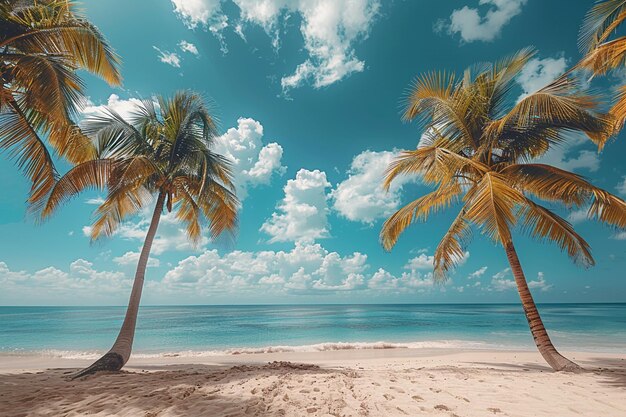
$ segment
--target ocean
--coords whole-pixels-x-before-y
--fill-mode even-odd
[[[490,348],[532,350],[534,346],[521,306],[512,304],[480,304],[416,305],[273,305],[251,306],[144,306],[140,310],[134,347],[135,356],[204,356],[250,352],[291,351],[309,351],[374,348],[432,348],[443,347],[467,349]],[[73,358],[95,358],[109,348],[116,336],[126,307],[0,307],[0,355],[40,355]],[[565,350],[626,353],[626,303],[613,304],[544,304],[539,306],[545,324],[557,348]]]

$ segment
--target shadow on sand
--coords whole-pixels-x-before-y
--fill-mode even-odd
[[[603,358],[599,357],[577,362],[583,367],[582,373],[597,375],[599,383],[626,389],[626,358]],[[526,372],[530,371],[541,372],[553,372],[549,366],[535,363],[517,364],[510,363],[482,362],[474,362],[472,363],[490,368],[503,369],[509,371],[515,371]]]
[[[109,415],[133,415],[147,417],[162,415],[218,416],[284,416],[286,411],[271,405],[270,394],[267,389],[249,388],[253,396],[245,399],[235,393],[235,389],[230,396],[228,386],[240,385],[258,378],[280,378],[286,374],[303,373],[309,374],[316,373],[323,374],[328,372],[314,365],[303,365],[286,362],[274,362],[260,366],[241,365],[232,367],[199,365],[141,367],[150,371],[136,372],[101,373],[73,380],[68,380],[74,369],[52,369],[37,373],[9,374],[0,374],[0,404],[3,411],[11,410],[11,416],[31,416],[88,415],[102,413]]]

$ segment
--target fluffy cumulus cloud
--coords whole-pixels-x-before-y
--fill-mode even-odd
[[[478,0],[478,7],[465,6],[460,9],[455,9],[452,13],[449,19],[445,19],[438,21],[435,25],[435,31],[446,31],[451,34],[459,34],[463,42],[488,41],[492,41],[499,36],[504,26],[508,24],[512,18],[520,14],[527,0]]]
[[[278,211],[273,213],[271,217],[262,225],[261,230],[271,236],[270,242],[310,242],[329,236],[328,209],[326,190],[330,185],[324,172],[317,170],[311,171],[301,168],[294,179],[289,179],[284,188],[285,196],[278,206]]]
[[[196,46],[193,44],[184,40],[181,40],[178,45],[180,49],[184,52],[187,52],[197,56],[198,54],[199,56],[199,52]]]
[[[227,26],[227,17],[222,14],[221,4],[221,0],[172,0],[175,13],[181,18],[186,26],[191,29],[197,28],[198,26],[205,27],[212,31],[219,31]]]
[[[155,46],[152,47],[158,52],[158,58],[161,62],[173,66],[171,67],[180,68],[181,62],[180,56],[176,53],[163,50]]]
[[[410,270],[397,276],[381,268],[372,273],[366,255],[356,252],[347,256],[326,250],[319,244],[296,243],[292,251],[266,251],[254,252],[234,251],[221,256],[216,250],[207,251],[197,256],[191,256],[179,262],[177,266],[168,272],[163,279],[163,286],[173,291],[188,291],[196,293],[235,292],[257,291],[261,289],[278,293],[307,293],[356,290],[363,291],[422,292],[433,288],[432,273],[416,271],[407,265],[405,269]]]
[[[350,220],[370,224],[379,219],[387,217],[400,207],[402,187],[407,183],[415,180],[410,177],[401,177],[395,180],[388,191],[383,190],[383,182],[386,170],[396,155],[396,152],[386,151],[379,152],[365,151],[355,157],[348,172],[348,178],[340,183],[331,193],[333,208],[344,217]]]
[[[568,66],[567,59],[563,56],[553,58],[535,58],[530,60],[521,71],[517,79],[523,91],[522,98],[529,94],[533,93],[546,86],[556,79],[565,72]]]
[[[249,118],[239,118],[237,127],[228,129],[226,133],[217,138],[215,151],[227,157],[232,161],[235,180],[239,197],[242,201],[248,195],[248,189],[260,185],[269,183],[273,174],[283,174],[285,169],[281,164],[283,149],[278,143],[274,142],[263,145],[263,126],[259,122]]]
[[[488,291],[505,291],[512,290],[517,288],[515,281],[511,276],[511,271],[509,267],[500,271],[492,276],[491,285],[485,289]],[[543,272],[538,272],[536,279],[527,282],[529,288],[543,291],[547,291],[551,289],[552,285],[547,283]]]
[[[105,109],[107,107],[113,110],[125,119],[129,120],[137,106],[141,104],[141,100],[136,98],[123,99],[116,94],[111,94],[108,98],[106,104],[97,105],[88,100],[85,106],[83,107],[82,112],[83,117],[88,117],[94,115],[101,115]]]
[[[121,266],[128,266],[126,265],[136,266],[138,263],[140,255],[140,252],[129,251],[118,257],[113,258],[113,261],[117,264]],[[159,267],[160,263],[159,259],[150,256],[147,265],[149,267]]]
[[[591,172],[597,171],[600,167],[600,158],[597,150],[593,150],[593,146],[588,138],[582,134],[570,134],[565,143],[554,146],[545,154],[534,162],[552,165],[565,170],[572,171],[585,170]]]
[[[279,48],[282,23],[292,15],[299,15],[301,19],[300,31],[304,41],[304,48],[308,55],[304,62],[297,65],[293,74],[282,77],[281,84],[284,91],[309,83],[318,88],[330,85],[356,72],[363,71],[365,63],[356,56],[354,47],[357,42],[367,37],[371,26],[378,12],[380,5],[378,0],[233,0],[241,11],[234,24],[230,26],[228,17],[223,13],[220,0],[172,0],[174,10],[188,27],[193,28],[200,26],[205,27],[216,35],[222,44],[222,50],[226,51],[223,32],[229,26],[245,40],[244,32],[246,25],[256,25],[262,27],[269,35],[275,48]]]
[[[202,251],[209,242],[209,239],[203,235],[197,245],[192,244],[188,237],[183,224],[176,217],[176,212],[162,214],[159,224],[158,230],[152,245],[151,253],[158,255],[171,251],[190,251],[195,252]],[[140,247],[145,239],[152,215],[152,205],[148,204],[135,218],[131,218],[120,225],[113,236],[137,243]],[[91,235],[91,227],[86,225],[83,229],[83,233],[86,237]],[[119,257],[116,262],[119,263],[124,260]],[[123,256],[132,256],[127,254]]]
[[[6,262],[0,262],[0,285],[3,289],[0,299],[4,303],[10,303],[12,296],[16,295],[35,304],[39,302],[52,302],[59,303],[63,302],[75,304],[77,300],[85,300],[97,294],[100,301],[126,293],[130,285],[130,281],[122,272],[102,271],[96,270],[91,262],[82,259],[78,259],[70,264],[68,269],[63,270],[52,266],[32,272],[12,270]]]

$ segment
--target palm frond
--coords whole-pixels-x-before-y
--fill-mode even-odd
[[[456,267],[465,255],[465,249],[471,239],[471,230],[470,223],[464,217],[466,208],[462,208],[444,236],[439,243],[435,251],[434,258],[434,277],[436,281],[446,281],[449,271]]]
[[[591,266],[595,264],[591,252],[589,244],[579,235],[576,233],[569,222],[542,206],[526,198],[525,204],[521,204],[517,215],[522,229],[534,238],[541,240],[545,240],[556,244],[561,250],[566,251],[569,256],[573,259],[575,263],[587,266]]]
[[[78,164],[72,168],[58,180],[52,189],[43,208],[41,215],[44,219],[48,217],[62,204],[68,201],[79,193],[87,189],[93,189],[104,190],[109,182],[110,176],[115,166],[115,161],[108,159],[95,159]]]
[[[388,168],[384,182],[384,188],[388,189],[395,178],[401,175],[418,175],[422,178],[424,182],[431,184],[445,184],[454,181],[459,175],[477,173],[481,174],[489,170],[486,166],[480,162],[437,146],[427,146],[411,151],[404,151],[392,162]]]
[[[0,113],[0,151],[7,151],[10,158],[15,160],[16,164],[32,182],[29,199],[30,204],[36,206],[49,192],[53,186],[58,176],[51,156],[44,142],[33,127],[33,119],[28,117],[16,102],[9,102],[10,110]]]
[[[587,13],[584,19],[579,35],[579,47],[582,52],[586,53],[592,50],[607,39],[610,34],[621,24],[626,17],[626,0],[603,0],[597,2]]]
[[[514,211],[515,207],[523,203],[525,199],[521,193],[509,185],[506,177],[494,172],[488,172],[483,177],[480,182],[471,188],[464,197],[466,207],[465,218],[480,227],[483,233],[496,242],[505,245],[511,242],[511,229],[517,222]]]
[[[401,233],[411,224],[418,221],[426,221],[431,213],[435,213],[450,206],[458,197],[462,191],[461,187],[457,183],[452,185],[442,186],[432,192],[409,203],[401,208],[386,220],[382,227],[380,234],[380,240],[383,246],[387,250],[391,250],[396,243]]]

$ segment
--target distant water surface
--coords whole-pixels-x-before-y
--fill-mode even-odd
[[[529,349],[535,348],[520,305],[498,304],[451,305],[307,305],[237,306],[147,306],[140,309],[134,352],[139,355],[183,355],[196,356],[246,352],[408,347],[431,347]],[[0,307],[0,354],[39,354],[66,357],[91,357],[109,349],[123,319],[125,307]],[[568,350],[626,353],[626,304],[545,304],[539,306],[545,323],[557,347]]]

